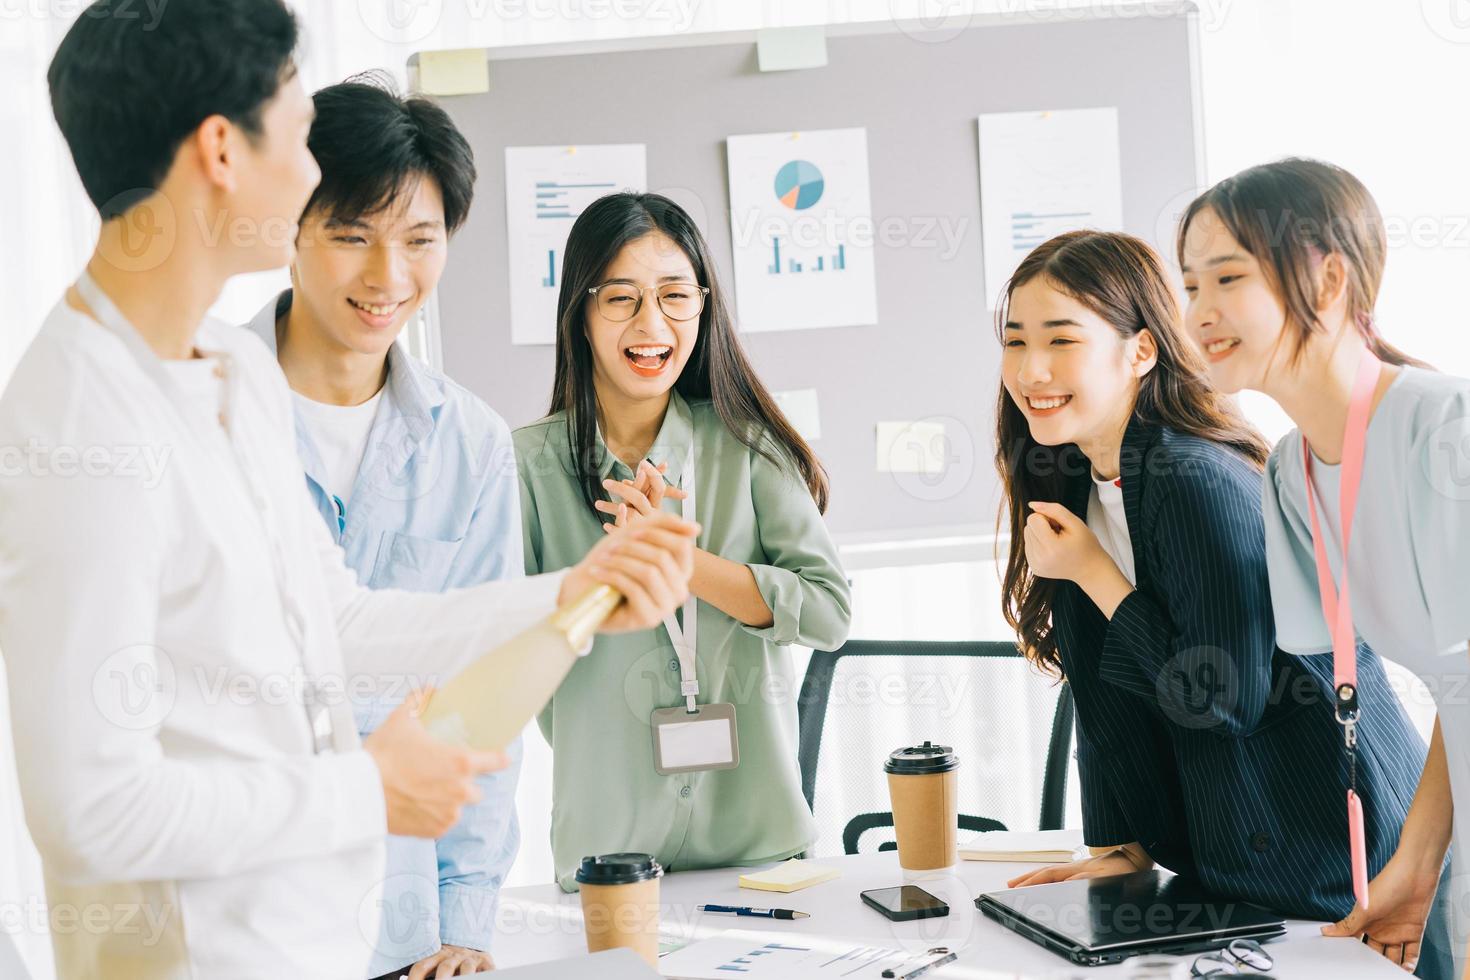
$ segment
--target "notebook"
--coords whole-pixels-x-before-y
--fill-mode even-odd
[[[799,859],[791,859],[768,870],[739,876],[739,887],[781,893],[790,893],[840,877],[841,871],[837,868],[820,865],[810,861]]]
[[[1084,845],[1082,830],[1078,829],[1027,832],[995,831],[978,834],[960,842],[959,851],[961,859],[973,861],[1027,862],[1056,863],[1071,861],[1077,856],[1075,852]]]

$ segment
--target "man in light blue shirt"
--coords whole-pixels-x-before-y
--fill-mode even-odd
[[[522,536],[513,448],[507,424],[479,398],[408,354],[395,340],[438,282],[445,263],[448,236],[465,220],[476,176],[471,149],[444,112],[426,99],[404,99],[371,79],[319,90],[308,143],[323,176],[301,219],[291,274],[294,287],[269,302],[249,325],[276,354],[292,390],[300,455],[311,497],[365,586],[435,592],[522,574]],[[447,977],[489,969],[497,895],[520,844],[514,797],[522,752],[519,740],[508,748],[512,767],[479,779],[483,800],[465,809],[461,822],[439,841],[391,837],[381,904],[382,920],[369,977]],[[406,694],[429,679],[407,675],[373,691],[351,690],[360,730],[370,733]]]

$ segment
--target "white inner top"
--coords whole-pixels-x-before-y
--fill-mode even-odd
[[[323,464],[322,472],[326,480],[325,492],[339,498],[345,507],[350,501],[351,494],[367,445],[378,404],[384,391],[381,387],[370,399],[356,406],[339,406],[318,402],[293,391],[292,396]]]
[[[1086,523],[1130,584],[1137,586],[1133,552],[1124,508],[1123,493],[1120,480],[1100,480],[1094,473],[1087,511]]]

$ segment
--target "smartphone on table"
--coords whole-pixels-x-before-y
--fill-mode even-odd
[[[862,891],[860,895],[864,903],[878,911],[892,921],[907,921],[926,918],[948,916],[950,907],[943,901],[915,884],[894,887]]]

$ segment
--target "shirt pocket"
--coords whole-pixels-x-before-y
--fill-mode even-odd
[[[420,592],[439,592],[443,590],[454,560],[464,539],[444,540],[421,537],[399,532],[384,532],[379,547],[371,575],[367,584],[371,589],[394,588]]]

